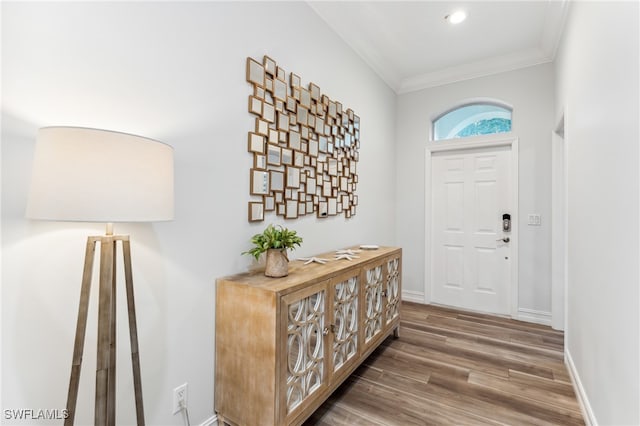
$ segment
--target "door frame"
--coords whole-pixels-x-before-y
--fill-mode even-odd
[[[519,235],[518,194],[518,138],[509,133],[449,140],[443,140],[436,142],[428,142],[425,151],[425,240],[424,303],[429,305],[432,301],[432,285],[433,279],[432,274],[433,270],[432,265],[433,260],[432,245],[433,208],[432,197],[432,154],[439,152],[456,152],[482,148],[509,147],[510,151],[511,174],[510,178],[512,183],[510,197],[513,203],[511,240],[512,245],[511,260],[511,284],[509,289],[510,311],[512,318],[518,318],[518,267],[519,263],[518,250]]]
[[[566,339],[567,333],[567,307],[568,299],[567,294],[568,272],[568,182],[568,150],[566,128],[566,111],[563,111],[552,134],[552,192],[551,255],[551,325],[553,329],[564,330]]]

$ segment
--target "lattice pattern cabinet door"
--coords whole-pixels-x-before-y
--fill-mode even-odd
[[[285,405],[287,418],[295,416],[299,411],[303,410],[315,392],[319,392],[327,386],[327,336],[329,332],[327,317],[327,281],[321,283],[283,297],[283,308],[281,312],[286,316],[286,348],[284,352],[286,360],[285,370]]]
[[[330,291],[332,312],[330,328],[332,332],[331,349],[331,371],[333,375],[338,375],[347,370],[349,366],[358,359],[360,349],[358,340],[359,322],[359,308],[358,304],[360,288],[360,270],[355,270],[332,279],[329,287]]]
[[[400,310],[400,302],[401,298],[400,291],[400,281],[401,261],[400,257],[391,257],[385,262],[386,270],[386,283],[384,295],[386,299],[385,308],[385,323],[386,325],[390,324],[393,320],[399,316]]]
[[[370,267],[365,267],[364,272],[364,306],[363,310],[364,318],[363,322],[364,334],[363,333],[365,347],[372,344],[381,333],[383,325],[383,309],[382,298],[384,281],[383,264],[378,264]]]

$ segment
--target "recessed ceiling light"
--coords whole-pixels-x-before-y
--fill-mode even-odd
[[[458,10],[449,15],[445,16],[445,20],[449,21],[452,24],[456,24],[460,23],[466,19],[466,14],[467,13],[462,10]]]

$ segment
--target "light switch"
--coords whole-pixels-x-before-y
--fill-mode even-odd
[[[539,214],[528,214],[528,225],[533,226],[541,226],[541,215]]]

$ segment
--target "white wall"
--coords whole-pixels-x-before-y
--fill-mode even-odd
[[[196,2],[2,3],[2,409],[64,408],[66,396],[86,235],[103,233],[102,226],[28,221],[24,217],[36,131],[46,125],[73,125],[119,130],[158,139],[175,147],[176,181],[176,217],[173,222],[116,226],[116,231],[131,234],[138,315],[144,398],[148,425],[183,425],[181,417],[171,415],[172,388],[188,381],[191,424],[198,424],[213,415],[214,315],[214,278],[246,270],[251,260],[239,253],[249,248],[248,239],[276,219],[269,215],[265,224],[247,224],[250,155],[246,150],[247,133],[255,123],[246,106],[251,87],[245,80],[245,58],[269,55],[288,71],[301,75],[304,84],[314,81],[325,94],[357,112],[362,121],[357,214],[351,221],[340,217],[318,220],[312,217],[288,222],[305,240],[295,257],[360,243],[394,244],[395,95],[303,2]],[[95,306],[91,307],[77,424],[92,424],[95,353]],[[133,404],[125,317],[120,317],[119,399],[118,424],[133,424]]]
[[[586,403],[590,422],[602,425],[640,425],[639,276],[639,139],[639,7],[637,2],[574,2],[571,8],[557,62],[557,80],[556,112],[558,117],[565,113],[565,140],[568,145],[568,291],[567,357],[579,384],[579,390]]]
[[[523,69],[428,89],[399,96],[397,122],[397,218],[397,242],[405,249],[403,259],[404,289],[418,299],[424,293],[425,231],[425,148],[430,136],[430,123],[434,117],[465,100],[472,98],[491,98],[501,100],[513,106],[513,134],[519,138],[519,215],[517,224],[519,233],[519,308],[525,310],[523,315],[535,310],[535,320],[548,321],[551,309],[550,264],[550,193],[551,162],[550,151],[551,132],[553,128],[553,68],[550,63]],[[541,213],[542,226],[526,226],[528,213]]]

